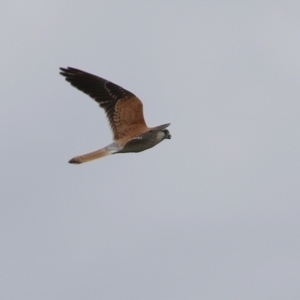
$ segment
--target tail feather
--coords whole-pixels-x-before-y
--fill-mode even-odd
[[[69,163],[74,164],[79,164],[83,163],[100,158],[111,154],[115,152],[113,151],[108,150],[104,148],[90,153],[89,153],[75,157],[70,160],[69,159]]]

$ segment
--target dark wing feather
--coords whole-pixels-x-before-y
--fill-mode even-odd
[[[134,94],[115,84],[105,79],[88,73],[74,68],[69,67],[67,68],[60,68],[61,71],[60,74],[65,77],[66,81],[70,82],[70,84],[78,89],[83,92],[87,94],[97,102],[98,102],[101,107],[104,108],[110,122],[110,124],[114,133],[114,138],[116,139],[120,138],[120,131],[118,128],[118,126],[123,124],[116,124],[115,120],[117,112],[116,111],[116,104],[121,100],[126,103],[130,105],[130,103],[140,105],[142,108],[142,103]],[[142,112],[142,115],[137,115],[136,117],[139,123],[144,127],[145,123]]]

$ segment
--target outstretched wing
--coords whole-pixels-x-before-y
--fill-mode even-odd
[[[70,82],[72,86],[87,94],[97,102],[98,102],[101,107],[104,108],[114,135],[114,140],[120,140],[125,137],[130,138],[137,133],[145,131],[147,128],[143,114],[143,104],[134,94],[111,82],[105,79],[74,68],[69,67],[67,68],[60,68],[60,74],[65,77],[66,81]]]

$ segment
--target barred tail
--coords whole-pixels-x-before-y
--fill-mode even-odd
[[[90,153],[89,153],[75,157],[70,160],[69,159],[69,163],[74,164],[79,164],[83,163],[100,158],[111,154],[115,152],[116,151],[111,151],[104,148]]]

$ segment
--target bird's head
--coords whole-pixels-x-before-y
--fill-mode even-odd
[[[169,131],[165,129],[166,130],[162,130],[164,134],[164,139],[171,139],[171,135]]]

